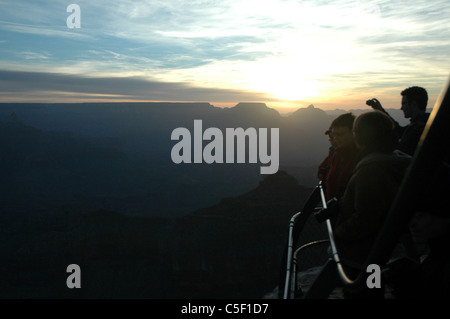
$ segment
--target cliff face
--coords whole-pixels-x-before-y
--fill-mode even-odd
[[[175,272],[176,296],[201,297],[211,297],[260,298],[265,290],[273,288],[277,284],[280,264],[284,246],[287,238],[287,224],[291,216],[300,209],[310,190],[297,184],[296,180],[282,171],[263,180],[257,188],[241,196],[225,199],[219,204],[206,209],[202,209],[177,220],[172,250],[174,263],[181,269]],[[192,277],[185,275],[182,270],[183,266],[195,273],[196,282],[192,283]]]
[[[281,256],[286,240],[286,228],[289,217],[299,209],[311,190],[298,185],[296,180],[282,171],[263,180],[257,188],[243,195],[224,199],[218,204],[175,219],[147,217],[134,217],[103,210],[91,211],[83,207],[69,206],[51,212],[29,215],[1,216],[1,248],[2,264],[0,280],[0,297],[35,298],[39,297],[62,298],[258,298],[277,284]],[[66,266],[75,263],[81,267],[83,288],[70,290],[66,286]]]
[[[180,216],[200,208],[211,206],[224,197],[235,196],[253,189],[261,179],[260,168],[267,165],[260,163],[226,163],[176,164],[172,161],[171,152],[177,141],[170,140],[173,129],[183,127],[193,132],[194,120],[202,120],[204,130],[211,127],[219,128],[223,133],[226,128],[279,128],[279,154],[280,168],[294,175],[302,185],[312,186],[316,182],[315,167],[327,153],[328,143],[322,133],[328,125],[328,116],[317,109],[304,109],[301,116],[289,120],[280,116],[278,112],[261,103],[241,103],[232,108],[220,109],[206,103],[170,103],[104,104],[87,103],[87,104],[25,105],[1,104],[0,119],[8,121],[5,125],[0,122],[0,147],[5,155],[0,158],[0,171],[5,179],[0,188],[0,199],[9,209],[27,211],[52,207],[56,204],[65,204],[73,202],[132,215],[170,217]],[[322,116],[322,122],[327,122],[324,128],[318,121],[315,125],[310,117],[317,113]],[[246,141],[246,154],[250,147]],[[203,140],[203,147],[209,143]]]
[[[262,104],[242,104],[230,109],[217,109],[208,104],[149,107],[145,105],[89,105],[69,105],[63,110],[60,105],[23,106],[5,123],[0,123],[0,172],[2,176],[0,191],[0,298],[70,298],[74,297],[95,298],[128,297],[142,298],[202,297],[259,298],[277,284],[281,257],[286,242],[288,221],[301,207],[310,192],[309,188],[300,186],[297,180],[282,170],[261,180],[259,166],[238,164],[180,166],[170,162],[170,130],[175,127],[192,125],[194,118],[205,119],[205,126],[228,127],[284,127],[280,144],[300,148],[309,137],[300,135],[302,141],[297,146],[298,129],[307,130],[306,122],[299,127],[294,122],[288,123],[275,111]],[[82,288],[71,290],[66,287],[66,267],[71,264],[79,264],[82,272]],[[29,126],[34,117],[47,129]]]

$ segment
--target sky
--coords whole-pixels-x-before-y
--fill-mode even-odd
[[[401,90],[416,84],[428,89],[430,108],[449,79],[450,53],[450,2],[446,0],[372,0],[368,1],[296,0],[93,0],[46,1],[0,0],[0,102],[85,102],[160,101],[207,102],[220,107],[233,106],[240,102],[263,102],[274,108],[291,110],[311,104],[323,109],[344,109],[365,108],[366,99],[377,97],[386,108],[400,108]],[[71,3],[80,7],[80,28],[69,28],[67,21],[75,11],[66,11]]]

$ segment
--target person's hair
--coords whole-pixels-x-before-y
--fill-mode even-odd
[[[401,93],[401,96],[405,96],[408,102],[408,103],[412,103],[414,101],[416,102],[418,107],[421,111],[425,111],[428,101],[428,96],[427,92],[424,88],[416,86],[415,86],[404,89]]]
[[[397,146],[398,137],[394,130],[394,123],[387,115],[379,111],[372,111],[370,112],[364,113],[355,118],[353,129],[355,140],[367,153],[374,152],[388,153],[393,151]]]
[[[345,127],[349,129],[351,131],[353,127],[354,119],[355,121],[355,116],[351,113],[346,113],[337,117],[331,124],[330,129],[332,128],[341,127]]]

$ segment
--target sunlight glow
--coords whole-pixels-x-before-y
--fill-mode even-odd
[[[450,7],[447,0],[426,1],[420,0],[367,1],[363,0],[318,1],[312,0],[190,0],[138,0],[134,1],[120,0],[113,6],[106,0],[82,3],[82,28],[75,30],[67,29],[65,22],[67,14],[58,2],[31,2],[3,0],[0,15],[0,70],[57,73],[67,77],[79,75],[96,78],[134,78],[145,79],[149,82],[178,83],[183,87],[202,88],[195,100],[211,99],[210,93],[229,91],[211,103],[243,102],[253,98],[270,103],[298,106],[331,102],[333,107],[339,101],[345,101],[345,107],[359,103],[368,94],[383,92],[395,99],[400,88],[412,85],[427,86],[432,96],[437,94],[448,75],[450,41],[447,36]],[[164,99],[171,100],[171,95],[176,95],[178,99],[193,99],[192,91],[174,92],[159,90],[151,93],[143,84],[139,92],[133,91],[136,99],[153,99],[163,91]],[[99,84],[97,89],[99,96],[110,93]],[[26,89],[22,86],[11,91],[0,90],[8,94]],[[20,86],[20,80],[13,85]]]

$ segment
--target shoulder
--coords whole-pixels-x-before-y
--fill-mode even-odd
[[[418,115],[416,115],[412,120],[411,118],[411,123],[407,126],[409,127],[417,129],[423,128],[426,124],[429,118],[430,114],[431,113],[423,113]]]
[[[367,185],[368,188],[379,187],[380,184],[386,183],[390,183],[394,181],[401,180],[405,173],[411,161],[411,156],[408,155],[399,151],[388,154],[372,154],[360,160],[356,166],[352,176],[353,183],[362,186]]]
[[[355,167],[355,171],[363,169],[363,171],[368,170],[376,169],[377,167],[381,168],[386,166],[399,165],[408,166],[411,160],[411,156],[405,153],[398,150],[396,150],[387,154],[377,153],[373,153],[368,155],[359,161]]]

